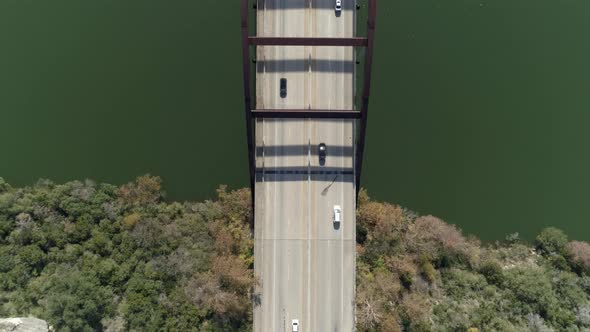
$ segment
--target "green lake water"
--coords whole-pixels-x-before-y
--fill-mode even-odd
[[[542,228],[552,224],[565,230],[572,238],[590,240],[590,39],[590,3],[586,0],[380,0],[379,7],[371,104],[362,184],[374,199],[398,203],[422,214],[434,214],[486,240],[500,239],[515,231],[530,239]],[[247,186],[248,178],[242,92],[239,2],[215,0],[85,0],[0,0],[0,175],[13,185],[28,185],[43,177],[59,182],[86,178],[120,184],[146,172],[162,176],[170,200],[201,200],[212,196],[221,182],[235,188]]]

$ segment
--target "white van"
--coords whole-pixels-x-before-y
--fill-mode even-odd
[[[341,207],[338,205],[334,205],[333,210],[333,222],[336,223],[340,223],[342,218],[342,214]]]
[[[335,6],[335,10],[338,14],[339,13],[342,11],[342,7],[341,0],[336,0]]]
[[[293,319],[292,322],[292,332],[299,332],[299,323],[298,319]]]

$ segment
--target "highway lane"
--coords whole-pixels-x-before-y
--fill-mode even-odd
[[[255,231],[255,272],[261,283],[257,290],[260,296],[260,303],[254,307],[254,331],[291,331],[291,319],[299,319],[302,331],[354,331],[355,201],[353,137],[354,127],[353,120],[297,119],[265,119],[256,121],[257,169]],[[257,108],[293,108],[352,109],[354,92],[354,55],[352,47],[273,47],[265,46],[257,49]],[[353,36],[355,22],[354,3],[348,4],[340,17],[336,17],[332,0],[258,0],[257,29],[259,36],[318,36]],[[322,141],[329,147],[325,166],[319,166],[317,147]],[[343,210],[343,221],[339,226],[332,223],[333,205],[340,205]],[[287,98],[279,97],[279,81],[283,76],[288,80]]]

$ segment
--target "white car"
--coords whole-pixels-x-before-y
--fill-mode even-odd
[[[342,0],[336,0],[335,3],[335,11],[339,13],[340,12],[342,11]]]
[[[338,205],[334,205],[333,210],[333,222],[336,223],[340,223],[342,218],[342,211],[340,206]]]
[[[298,319],[293,319],[292,322],[292,332],[299,332],[299,323]]]

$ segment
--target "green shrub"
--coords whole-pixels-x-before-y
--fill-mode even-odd
[[[407,289],[410,289],[414,280],[414,278],[412,274],[407,271],[403,271],[400,275],[399,278],[402,285],[403,286]]]
[[[556,304],[556,296],[552,286],[551,280],[544,269],[538,268],[518,267],[506,271],[504,286],[509,289],[517,302],[513,302],[515,306],[519,307],[522,312],[545,313],[548,308]]]
[[[429,260],[424,255],[420,257],[420,269],[421,273],[425,278],[425,279],[431,283],[435,282],[436,280],[436,271],[435,269]]]
[[[10,220],[4,216],[0,215],[0,242],[1,244],[14,228],[15,224],[14,221]]]
[[[505,238],[506,243],[510,245],[515,244],[520,242],[520,236],[518,232],[516,232],[514,233],[508,234]]]
[[[482,275],[469,271],[456,268],[451,268],[443,273],[443,283],[446,293],[453,298],[460,299],[467,297],[471,297],[474,293],[480,293],[488,285],[486,280]]]
[[[548,227],[543,230],[536,238],[536,245],[539,250],[544,254],[556,254],[563,255],[567,254],[566,247],[568,240],[567,236],[564,232],[559,229],[552,227]]]
[[[366,226],[362,223],[357,223],[356,232],[356,241],[357,243],[362,245],[366,243],[367,237],[368,232]],[[1,229],[0,231],[1,233]]]
[[[584,291],[585,293],[590,295],[590,276],[584,275],[582,277],[578,279],[578,284]]]
[[[68,266],[60,266],[54,274],[45,276],[36,280],[32,285],[32,292],[43,301],[39,301],[41,308],[41,317],[49,321],[57,330],[70,331],[95,331],[101,329],[101,319],[112,314],[114,309],[112,301],[113,294],[110,288],[101,286],[99,280],[87,272],[83,272]]]
[[[550,265],[556,269],[564,271],[570,271],[570,266],[568,262],[564,256],[557,254],[552,254],[547,257],[547,261]]]
[[[1,176],[0,178],[0,193],[6,192],[12,189],[11,186],[7,183],[5,181]]]
[[[159,178],[146,176],[121,187],[77,181],[59,185],[43,180],[33,187],[13,189],[0,180],[0,315],[35,315],[47,320],[60,331],[132,330],[141,331],[252,331],[252,302],[262,298],[252,292],[256,282],[253,271],[253,241],[250,231],[252,213],[248,188],[229,192],[224,185],[219,188],[216,199],[198,203],[168,203],[163,201]],[[543,256],[536,256],[530,245],[512,236],[505,242],[483,248],[476,239],[464,237],[460,229],[432,216],[420,217],[398,206],[371,201],[363,190],[359,199],[357,238],[356,308],[358,331],[424,331],[584,331],[590,324],[590,244],[577,241],[569,242],[563,232],[553,228],[545,229],[537,238],[536,247]]]
[[[501,265],[496,261],[490,260],[483,263],[479,270],[479,271],[486,279],[488,283],[496,285],[501,285],[504,279],[503,271]]]

